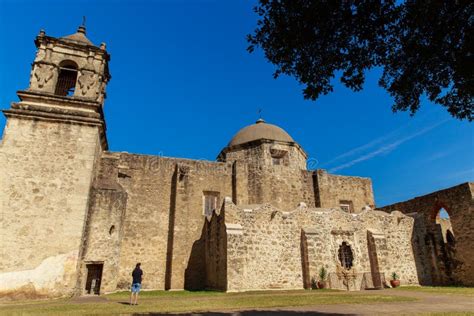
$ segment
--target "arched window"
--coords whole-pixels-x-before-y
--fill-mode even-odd
[[[78,68],[76,64],[72,61],[64,61],[60,63],[58,78],[55,91],[55,95],[66,96],[70,96],[74,95],[74,90],[76,85]]]
[[[436,223],[439,224],[443,220],[450,220],[450,218],[448,212],[443,208],[441,208],[438,212],[436,218]]]
[[[340,245],[338,253],[339,260],[342,266],[343,267],[348,270],[352,268],[353,264],[353,253],[351,247],[345,242],[344,242]]]
[[[435,221],[440,227],[443,239],[444,242],[449,244],[454,245],[454,235],[452,229],[452,227],[449,214],[448,213],[445,208],[441,208],[437,213]]]

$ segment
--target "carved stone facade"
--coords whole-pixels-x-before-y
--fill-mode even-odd
[[[0,295],[12,297],[60,296],[105,293],[129,288],[131,269],[140,261],[145,272],[143,289],[216,289],[229,291],[308,288],[322,267],[327,268],[329,287],[350,290],[383,287],[392,272],[398,272],[403,284],[450,282],[471,284],[467,274],[473,272],[472,257],[466,256],[472,244],[472,184],[460,186],[456,194],[442,193],[444,206],[453,217],[452,228],[443,221],[444,235],[435,235],[435,226],[423,207],[413,204],[388,207],[390,214],[375,210],[371,179],[328,174],[325,170],[306,170],[307,156],[303,149],[286,131],[261,119],[238,132],[221,152],[216,161],[203,161],[113,152],[108,152],[103,111],[106,84],[110,79],[108,68],[109,57],[104,44],[97,47],[87,39],[83,26],[76,33],[62,38],[49,37],[42,30],[35,42],[38,49],[31,74],[30,88],[17,92],[20,100],[4,111],[7,121],[0,147],[0,200],[2,208],[0,246]],[[427,245],[433,237],[435,242],[452,240],[450,233],[455,235],[455,244],[443,251],[454,260],[452,266],[442,265]],[[451,277],[439,279],[440,270],[449,271]]]

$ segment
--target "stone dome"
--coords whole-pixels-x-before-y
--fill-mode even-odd
[[[227,146],[230,147],[242,144],[261,139],[265,139],[286,142],[294,142],[293,138],[283,129],[275,125],[266,123],[263,119],[258,119],[256,123],[243,128],[238,132],[235,135],[231,140]]]

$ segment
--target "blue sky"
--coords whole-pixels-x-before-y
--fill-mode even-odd
[[[256,121],[260,107],[264,119],[285,129],[308,152],[312,167],[327,169],[337,174],[372,177],[376,202],[380,206],[451,186],[474,179],[474,129],[472,124],[453,119],[443,108],[425,101],[420,111],[413,117],[406,113],[391,113],[391,97],[376,84],[380,74],[378,69],[368,73],[364,91],[353,93],[337,82],[333,93],[314,102],[302,99],[301,87],[293,78],[285,77],[273,80],[274,67],[265,60],[261,51],[251,54],[247,53],[245,36],[255,28],[257,19],[252,9],[254,1],[73,1],[42,1],[40,10],[36,1],[0,1],[0,35],[2,39],[0,85],[1,108],[8,108],[10,103],[17,100],[16,91],[27,88],[31,66],[35,53],[34,38],[42,27],[49,36],[63,36],[73,33],[86,15],[87,36],[96,44],[106,42],[111,58],[110,66],[112,78],[107,90],[108,96],[105,106],[110,150],[117,151],[212,160],[239,129]],[[5,126],[3,115],[0,119],[0,130]]]

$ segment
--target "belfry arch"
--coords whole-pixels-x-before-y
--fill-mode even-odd
[[[59,68],[58,78],[56,84],[55,90],[55,94],[61,96],[74,96],[75,88],[77,80],[78,72],[78,67],[76,63],[70,60],[65,60],[60,63]]]

